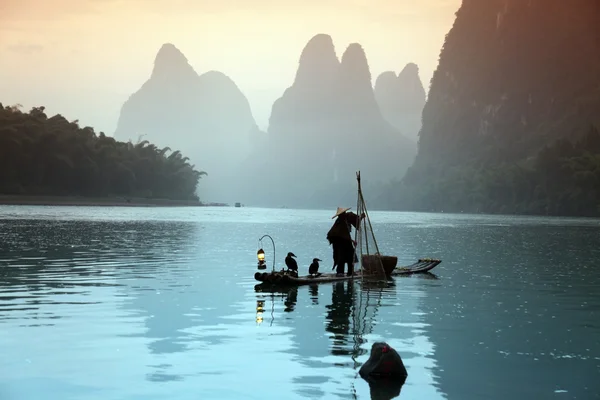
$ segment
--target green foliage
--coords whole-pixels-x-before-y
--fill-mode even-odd
[[[392,203],[389,207],[419,210],[580,215],[598,215],[597,171],[598,151],[587,140],[598,140],[596,130],[580,142],[573,144],[588,128],[590,123],[600,127],[600,47],[600,34],[597,3],[589,0],[504,0],[468,1],[464,0],[453,25],[446,38],[422,115],[423,124],[419,136],[419,155],[400,185],[393,189],[400,203]]]
[[[144,140],[136,144],[117,141],[101,132],[97,135],[91,127],[80,128],[77,121],[69,122],[59,114],[48,118],[43,107],[35,107],[28,113],[20,112],[20,106],[4,107],[0,104],[0,194],[106,196],[113,195],[180,200],[197,200],[196,190],[199,179],[205,172],[196,170],[178,150],[166,155],[170,148],[160,149]]]
[[[426,211],[523,214],[583,216],[600,216],[600,132],[593,126],[581,139],[574,143],[565,139],[560,139],[540,150],[535,158],[518,163],[482,163],[472,162],[452,167],[429,164],[427,168],[410,169],[402,183],[396,190],[397,206],[403,209]]]

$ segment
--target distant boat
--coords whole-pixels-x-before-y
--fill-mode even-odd
[[[235,205],[235,207],[241,207],[241,203],[240,202],[236,202]]]

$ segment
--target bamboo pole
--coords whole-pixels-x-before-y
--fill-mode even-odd
[[[379,262],[380,270],[380,274],[385,277],[385,271],[380,255],[378,244],[374,234],[367,208],[362,191],[360,171],[359,170],[356,174],[358,186],[357,210],[359,218],[365,212],[364,232],[363,230],[359,236],[358,231],[363,229],[358,229],[355,233],[355,241],[357,241],[357,248],[358,246],[358,240],[360,240],[360,260],[359,260],[363,273],[360,280],[362,280],[365,271],[362,262],[363,255],[362,250],[362,242],[363,236],[367,235],[367,222],[372,236],[375,247],[377,259]],[[369,248],[369,238],[366,236],[366,247],[367,255],[370,255]],[[362,220],[360,218],[359,228],[363,225]]]

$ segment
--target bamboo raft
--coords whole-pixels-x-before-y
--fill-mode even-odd
[[[298,286],[319,283],[345,281],[357,278],[372,278],[373,274],[365,274],[361,271],[355,272],[353,276],[338,276],[334,273],[327,273],[316,276],[304,275],[306,276],[297,276],[291,272],[282,270],[268,273],[266,272],[256,272],[254,276],[257,281],[271,284],[280,285]],[[435,259],[420,259],[416,262],[408,266],[400,267],[396,267],[397,257],[387,256],[381,256],[386,272],[387,278],[397,276],[427,273],[441,263],[441,260]],[[365,256],[363,256],[363,265],[365,265]]]
[[[357,258],[358,271],[351,276],[339,276],[335,273],[329,273],[312,275],[298,276],[297,271],[281,270],[276,272],[274,263],[272,272],[256,272],[254,276],[257,281],[274,285],[291,286],[309,285],[317,283],[347,281],[355,278],[375,280],[388,280],[395,276],[410,275],[420,273],[426,273],[441,263],[439,259],[420,259],[414,264],[403,267],[396,267],[399,258],[392,256],[388,256],[381,254],[375,237],[362,192],[360,170],[356,175],[358,186],[358,194],[356,214],[357,220],[355,227],[354,248],[355,258],[360,254],[360,263]],[[260,245],[262,237],[259,241],[259,249],[257,253],[259,270],[266,269],[264,250]],[[338,211],[333,218],[349,210],[338,207]],[[267,235],[263,235],[269,237],[273,244],[273,257],[275,260],[275,245],[273,239]],[[347,234],[351,234],[351,226]]]

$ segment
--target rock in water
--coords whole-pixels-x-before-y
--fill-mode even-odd
[[[385,378],[392,379],[396,382],[400,382],[404,383],[408,374],[401,358],[397,351],[384,342],[377,342],[372,345],[370,357],[364,365],[360,368],[359,373],[363,379],[367,380],[381,378]]]

